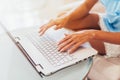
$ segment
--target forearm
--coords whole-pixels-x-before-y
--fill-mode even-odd
[[[105,42],[116,44],[120,44],[120,32],[111,32],[99,31],[95,31],[95,35],[94,39],[99,40]]]
[[[98,0],[86,0],[76,8],[70,12],[69,11],[68,16],[70,21],[83,18],[84,17],[89,14],[89,12],[94,5]]]

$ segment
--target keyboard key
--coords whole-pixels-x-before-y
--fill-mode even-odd
[[[38,33],[34,32],[35,33],[31,33],[27,32],[26,36],[33,44],[40,52],[41,53],[45,56],[50,63],[55,66],[59,66],[69,61],[73,60],[72,56],[68,56],[70,55],[67,53],[62,53],[58,52],[57,48],[58,48],[57,44],[53,41],[55,40],[53,40],[46,35],[40,36],[42,37],[38,36]]]

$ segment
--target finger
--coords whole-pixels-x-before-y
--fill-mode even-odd
[[[72,48],[68,50],[68,54],[69,52],[70,54],[74,52],[79,48],[82,43],[85,43],[83,42],[78,42],[80,43],[76,43],[73,47],[70,47]]]
[[[40,27],[38,32],[40,33],[45,27],[46,24],[45,24]]]
[[[70,39],[70,36],[69,35],[67,36],[61,40],[59,41],[58,45],[59,45],[69,39]]]
[[[44,28],[39,32],[40,36],[42,36],[48,28]]]
[[[46,23],[42,25],[41,25],[39,29],[41,30],[43,28],[47,27],[49,23],[50,25],[51,21],[50,21]]]
[[[42,24],[44,25],[41,25],[39,29],[41,29],[47,24]]]
[[[63,35],[68,36],[69,34],[64,33],[66,34]]]
[[[58,46],[58,51],[61,51],[62,48],[72,42],[72,39],[68,39],[68,40],[64,42],[59,45]]]
[[[53,29],[57,30],[63,27],[61,26],[63,25],[58,25]]]
[[[82,40],[77,43],[72,47],[70,48],[72,49],[69,49],[68,53],[72,53],[77,50],[80,46],[81,45],[89,40],[86,39],[87,37],[88,36],[84,37],[84,39],[80,39]]]
[[[48,28],[47,24],[45,24],[40,28],[39,32],[40,36],[43,35]]]
[[[41,28],[38,33],[41,35],[39,36],[42,36],[48,28],[48,27],[45,26]]]
[[[63,52],[68,50],[71,46],[75,44],[75,42],[73,41],[71,42],[65,46],[60,49],[60,52]]]
[[[52,20],[47,23],[49,24],[44,24],[42,27],[41,26],[39,31],[40,35],[44,34],[47,29],[55,25],[54,21]]]

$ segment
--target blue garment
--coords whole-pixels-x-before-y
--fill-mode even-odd
[[[105,6],[106,12],[105,17],[104,15],[103,19],[108,30],[112,32],[120,32],[120,0],[100,0],[103,5]]]

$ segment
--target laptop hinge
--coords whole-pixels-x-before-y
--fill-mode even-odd
[[[37,71],[42,78],[43,78],[44,74],[40,71],[42,71],[42,69],[44,69],[42,65],[40,64],[35,64],[34,62],[27,53],[24,49],[19,42],[19,41],[16,40],[17,45],[18,47],[23,53],[32,65],[36,70],[37,68]],[[19,40],[21,39],[19,38],[15,38]]]
[[[21,40],[20,37],[15,37],[15,42],[19,42]]]
[[[44,77],[42,76],[46,76],[41,72],[42,70],[43,69],[44,69],[42,65],[41,64],[37,64],[35,67],[39,73],[42,78]]]
[[[37,66],[36,65],[32,59],[30,57],[25,50],[21,45],[18,40],[17,45],[18,47],[22,52],[25,56],[30,62],[33,66]]]
[[[42,65],[38,64],[37,63],[36,68],[39,72],[43,70],[44,69]]]

